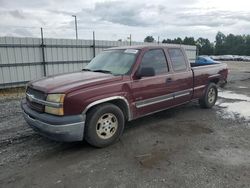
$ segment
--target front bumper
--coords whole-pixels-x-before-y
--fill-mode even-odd
[[[39,113],[29,108],[27,104],[25,99],[21,101],[21,106],[23,111],[23,115],[26,121],[30,126],[32,128],[37,132],[40,134],[53,140],[67,142],[79,141],[83,140],[85,121],[85,115],[62,116],[56,116],[45,113]]]

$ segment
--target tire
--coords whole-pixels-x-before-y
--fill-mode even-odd
[[[217,100],[218,94],[218,92],[217,85],[213,83],[210,83],[207,87],[205,93],[205,94],[199,101],[200,106],[203,108],[212,108],[215,104]]]
[[[124,128],[125,121],[124,116],[124,115],[121,109],[115,105],[109,103],[105,103],[97,106],[93,108],[87,113],[86,124],[84,134],[85,139],[90,145],[101,148],[101,147],[105,147],[114,143],[122,135]]]

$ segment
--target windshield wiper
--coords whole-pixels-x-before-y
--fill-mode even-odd
[[[91,69],[83,68],[82,71],[93,71]]]
[[[112,72],[107,70],[100,70],[102,69],[93,70],[85,68],[83,68],[82,71],[87,71],[94,72],[98,72],[105,73],[112,74]]]
[[[93,72],[98,72],[105,73],[112,74],[112,72],[107,70],[103,70],[99,69],[101,70],[93,70]]]

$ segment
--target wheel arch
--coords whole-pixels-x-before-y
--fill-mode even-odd
[[[212,83],[213,83],[217,85],[219,82],[221,78],[221,75],[219,74],[213,74],[215,75],[211,75],[208,77],[209,83],[207,84]]]
[[[110,97],[98,100],[91,103],[84,109],[83,114],[87,114],[89,110],[101,104],[108,103],[114,104],[115,105],[119,107],[123,112],[126,120],[131,120],[132,118],[132,114],[130,108],[129,102],[128,101],[125,97],[121,96],[112,96],[114,97]]]
[[[215,78],[213,79],[212,80],[211,78],[210,83],[213,83],[217,85],[218,84],[220,79],[219,78]]]

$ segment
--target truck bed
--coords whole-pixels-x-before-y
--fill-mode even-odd
[[[226,83],[228,71],[226,63],[217,63],[211,64],[205,65],[207,64],[202,64],[190,63],[192,72],[193,72],[193,79],[194,93],[193,98],[197,98],[200,96],[202,96],[202,92],[204,92],[204,88],[209,82],[213,82],[221,86]]]

